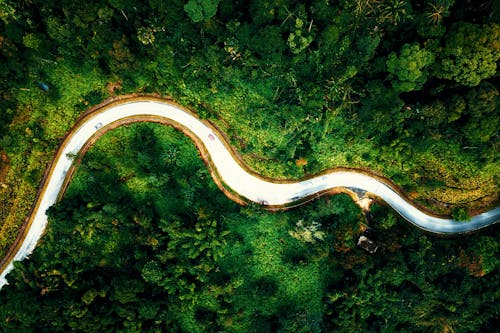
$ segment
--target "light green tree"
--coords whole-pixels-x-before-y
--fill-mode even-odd
[[[1,0],[0,1],[0,19],[5,23],[7,23],[12,20],[15,20],[17,17],[15,9],[11,4],[8,3],[11,1]]]
[[[29,33],[23,36],[23,42],[24,46],[29,47],[27,48],[38,50],[42,45],[43,41],[41,37],[40,38],[40,34]]]
[[[221,0],[189,0],[184,6],[185,11],[191,19],[195,23],[208,20],[216,14],[218,5]]]
[[[294,54],[298,54],[307,48],[313,40],[313,38],[309,31],[304,26],[304,21],[300,18],[296,18],[295,23],[295,31],[290,33],[288,40],[288,44],[291,50]]]
[[[404,44],[398,57],[394,51],[389,55],[386,63],[389,71],[392,85],[398,91],[403,92],[407,92],[421,89],[427,78],[427,67],[434,63],[435,58],[433,53],[425,49],[421,49],[418,44]]]

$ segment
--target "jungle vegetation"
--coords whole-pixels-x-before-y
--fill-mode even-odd
[[[150,93],[170,97],[220,126],[248,165],[261,174],[278,178],[298,178],[337,166],[367,168],[393,180],[415,200],[433,210],[465,216],[498,204],[499,80],[497,66],[500,55],[500,1],[434,0],[423,1],[375,0],[263,0],[247,1],[217,0],[58,0],[0,0],[0,256],[10,247],[33,202],[44,170],[61,140],[82,112],[112,96],[130,93]],[[193,147],[177,132],[141,124],[108,136],[88,153],[64,200],[52,209],[49,230],[30,260],[19,264],[11,276],[12,285],[0,291],[0,326],[5,331],[126,330],[217,331],[430,331],[489,331],[498,326],[498,242],[492,230],[462,239],[441,240],[410,228],[384,207],[374,209],[382,249],[373,257],[354,247],[362,216],[347,196],[333,196],[285,213],[268,213],[256,207],[240,207],[228,201],[216,188]],[[148,143],[148,152],[138,148],[135,137]]]
[[[393,180],[421,204],[440,212],[460,209],[470,214],[498,203],[498,74],[496,65],[500,54],[499,2],[488,0],[478,2],[442,0],[416,1],[391,0],[315,1],[261,0],[246,2],[219,0],[159,1],[111,0],[71,1],[1,0],[0,5],[0,97],[1,213],[0,248],[4,251],[11,243],[33,200],[44,169],[61,139],[81,112],[111,96],[130,93],[152,93],[170,97],[216,123],[226,133],[247,164],[258,172],[272,177],[297,178],[337,166],[368,168]]]
[[[374,256],[356,247],[356,241],[365,220],[360,210],[346,194],[326,197],[287,212],[268,212],[257,206],[240,206],[227,199],[214,183],[191,141],[178,131],[155,124],[137,124],[107,132],[86,155],[63,200],[50,209],[48,231],[30,259],[15,264],[16,269],[8,276],[9,284],[0,290],[0,331],[5,332],[324,332],[470,332],[490,332],[497,328],[500,296],[500,247],[496,236],[485,232],[458,239],[441,239],[426,235],[412,226],[401,221],[387,207],[377,206],[373,211],[380,249]]]

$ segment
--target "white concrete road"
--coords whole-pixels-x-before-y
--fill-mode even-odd
[[[22,244],[9,263],[0,275],[0,288],[6,283],[5,276],[13,267],[13,261],[23,260],[32,252],[45,229],[47,222],[46,210],[57,201],[58,195],[64,183],[66,175],[73,162],[69,155],[77,154],[89,138],[98,131],[106,130],[106,126],[114,122],[127,117],[156,116],[175,121],[190,130],[203,142],[221,179],[229,187],[247,200],[266,205],[278,205],[289,204],[330,188],[347,187],[368,192],[381,198],[405,219],[422,229],[436,234],[458,234],[477,230],[496,223],[500,221],[500,207],[473,217],[470,221],[462,222],[431,216],[418,209],[401,196],[390,186],[365,174],[352,171],[334,171],[311,179],[290,183],[281,183],[265,180],[246,171],[235,159],[223,142],[222,136],[211,126],[173,104],[155,99],[149,100],[140,99],[97,110],[89,116],[69,135],[58,159],[54,161],[52,174],[46,181],[46,187],[38,199],[39,204],[34,213],[33,221]]]

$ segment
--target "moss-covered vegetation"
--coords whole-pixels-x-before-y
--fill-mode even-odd
[[[380,248],[376,255],[370,255],[355,246],[363,218],[361,212],[347,195],[327,197],[288,212],[270,213],[257,206],[239,206],[228,200],[216,187],[191,142],[177,131],[160,125],[137,124],[107,133],[86,155],[64,199],[50,210],[48,231],[30,259],[16,264],[16,268],[8,277],[10,284],[0,290],[0,331],[5,332],[65,332],[69,331],[104,332],[351,332],[407,331],[412,332],[447,331],[464,332],[491,331],[496,328],[500,301],[499,259],[500,251],[496,238],[487,234],[476,234],[463,239],[445,240],[427,236],[394,216],[390,210],[377,206],[374,212]]]

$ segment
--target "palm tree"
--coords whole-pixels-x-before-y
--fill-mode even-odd
[[[447,16],[449,14],[448,10],[449,6],[449,4],[441,2],[442,1],[436,1],[436,2],[428,4],[428,8],[427,17],[428,17],[430,22],[435,25],[439,25],[442,23],[443,17]]]
[[[386,0],[379,5],[381,23],[388,21],[395,25],[411,17],[407,10],[407,5],[406,1],[402,0]]]

